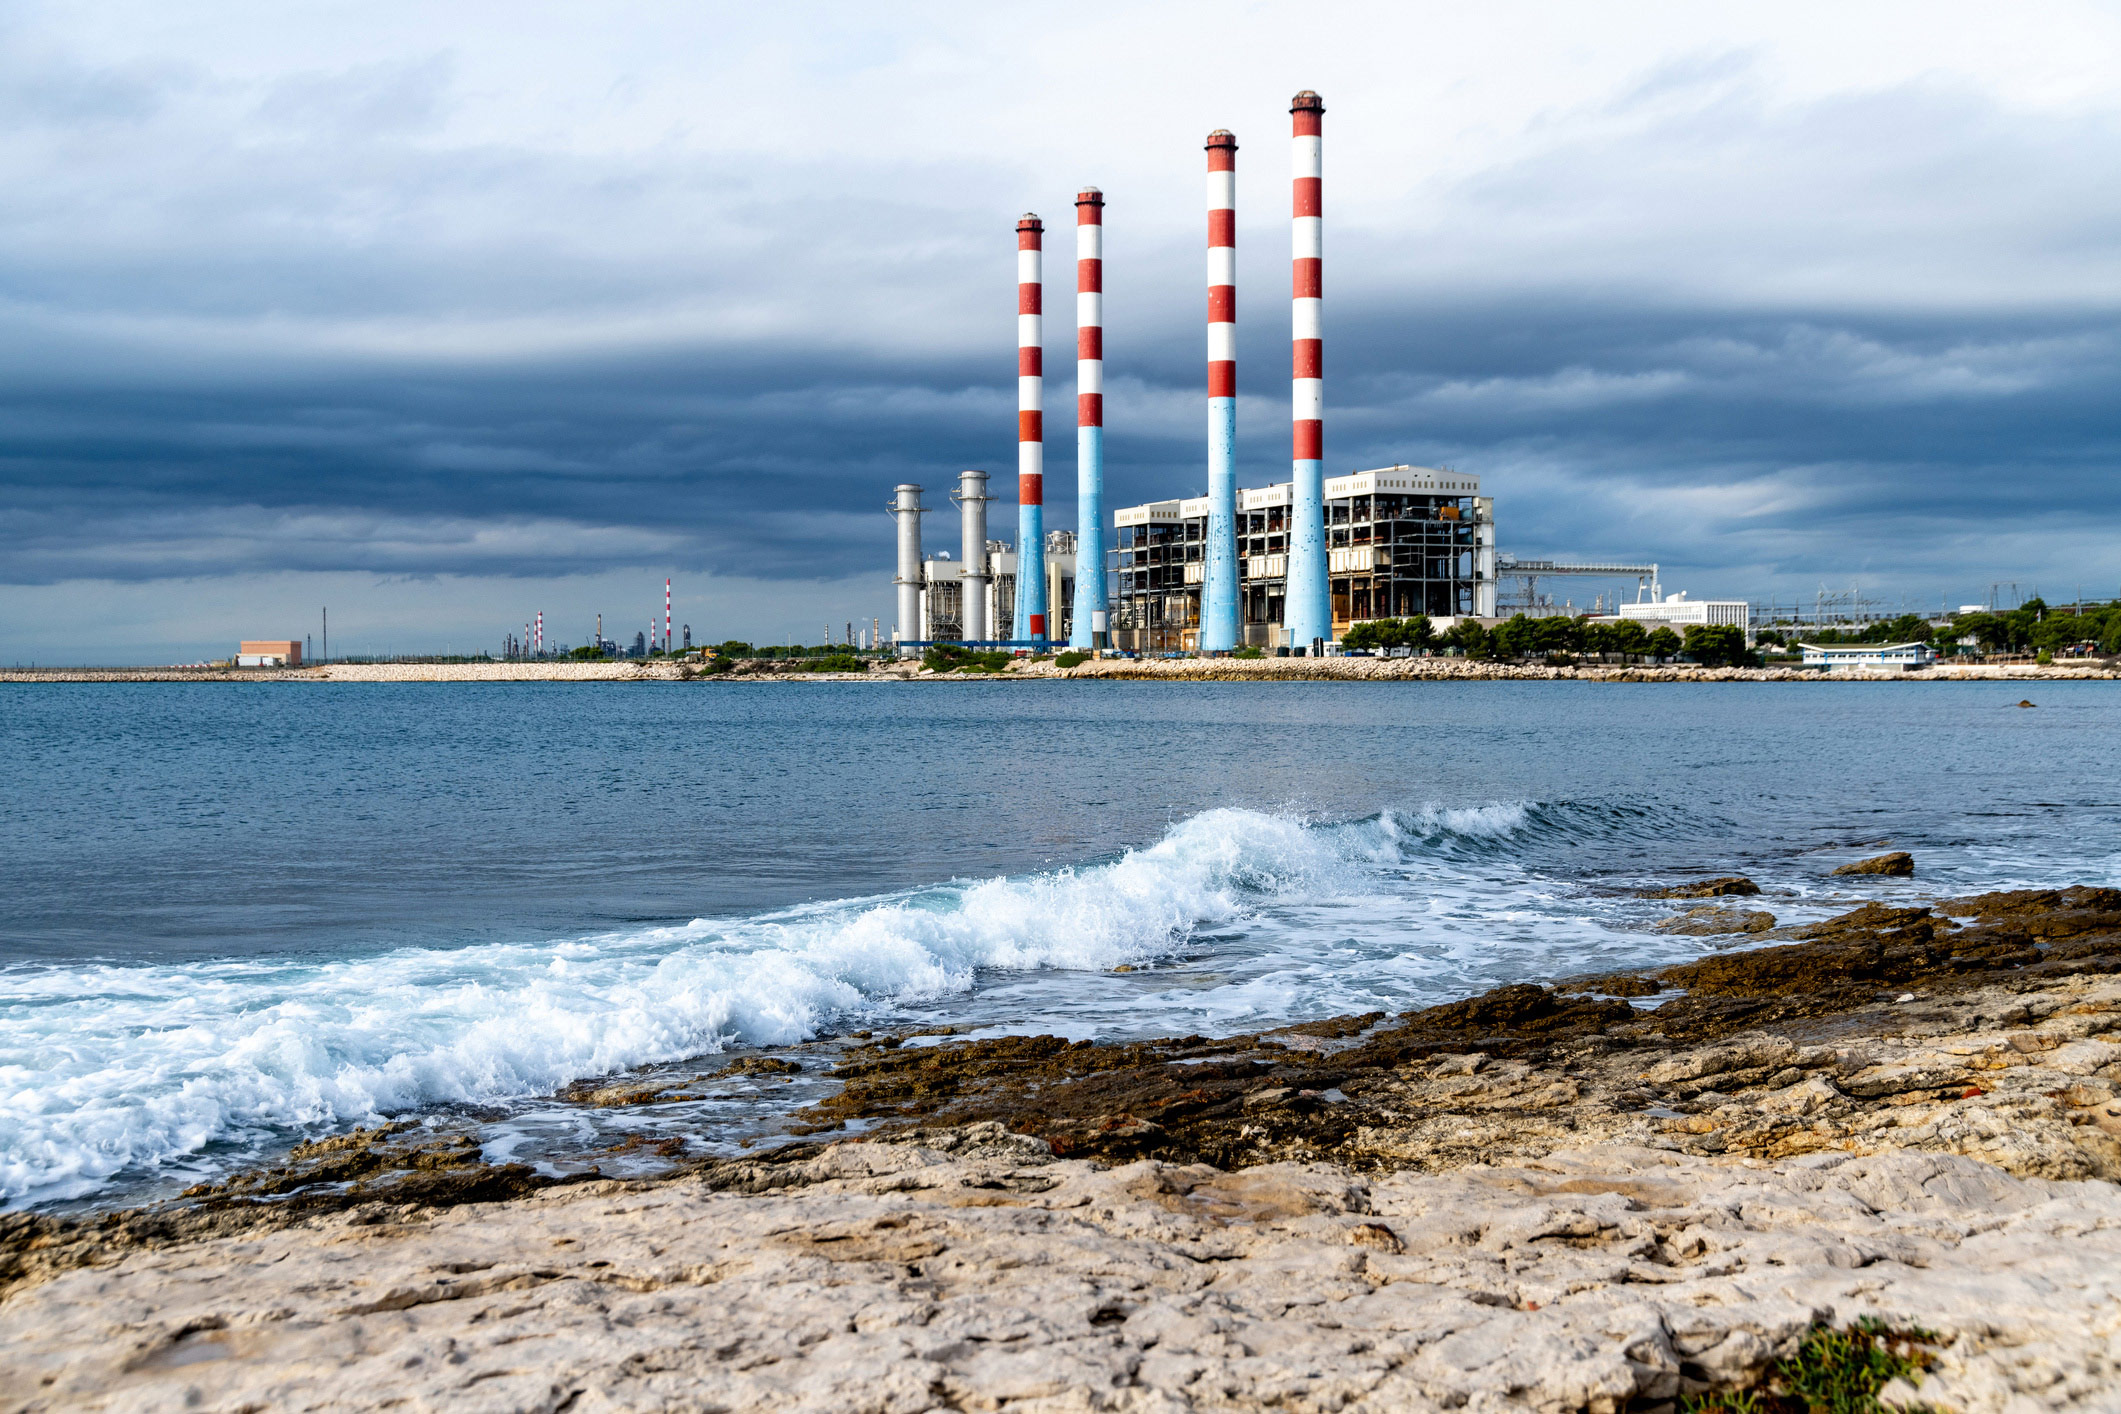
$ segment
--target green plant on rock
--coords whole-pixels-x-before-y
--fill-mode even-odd
[[[1243,646],[1232,650],[1230,657],[1238,659],[1262,659],[1265,655],[1261,648],[1254,646]]]
[[[1792,1357],[1777,1362],[1761,1385],[1751,1390],[1716,1392],[1689,1397],[1683,1404],[1684,1414],[1881,1414],[1877,1393],[1895,1377],[1917,1377],[1935,1358],[1926,1347],[1939,1343],[1937,1334],[1918,1328],[1895,1328],[1867,1316],[1839,1330],[1823,1325],[1814,1327]],[[1926,1406],[1899,1406],[1905,1414],[1923,1414]]]
[[[1005,651],[976,652],[951,643],[939,643],[931,646],[923,655],[923,667],[938,674],[956,671],[972,673],[997,673],[1007,670],[1011,656]]]
[[[1074,651],[1059,653],[1054,660],[1057,667],[1064,670],[1074,668],[1089,660],[1088,652]]]
[[[794,669],[799,672],[822,673],[853,673],[866,672],[867,666],[863,660],[849,652],[818,657],[811,657],[799,660]]]

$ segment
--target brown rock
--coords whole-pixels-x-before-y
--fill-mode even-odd
[[[1405,1251],[1405,1244],[1390,1227],[1380,1223],[1360,1223],[1349,1230],[1348,1241],[1352,1245],[1399,1255]]]
[[[1776,926],[1775,916],[1765,911],[1752,911],[1726,906],[1709,905],[1695,908],[1657,925],[1654,932],[1685,936],[1706,936],[1766,933]]]
[[[1668,899],[1691,899],[1760,894],[1761,890],[1753,881],[1742,876],[1722,876],[1643,892],[1642,897]]]
[[[747,1055],[734,1060],[715,1073],[717,1078],[730,1077],[748,1074],[771,1075],[788,1075],[799,1074],[802,1068],[798,1063],[781,1058],[761,1055]]]
[[[1915,873],[1912,855],[1902,850],[1837,867],[1831,872],[1835,875],[1874,875],[1898,877],[1910,877]]]

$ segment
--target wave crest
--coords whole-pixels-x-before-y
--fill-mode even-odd
[[[971,989],[981,969],[1107,969],[1169,953],[1197,932],[1238,921],[1264,902],[1365,891],[1366,855],[1346,830],[1249,810],[1215,809],[1179,822],[1155,843],[1103,863],[782,911],[547,944],[406,950],[332,963],[269,961],[19,969],[0,975],[0,1198],[80,1197],[124,1171],[167,1162],[217,1142],[335,1126],[435,1103],[491,1103],[545,1093],[578,1078],[714,1052],[736,1043],[779,1046],[810,1038],[831,1023]]]

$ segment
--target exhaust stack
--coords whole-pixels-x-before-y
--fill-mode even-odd
[[[1198,645],[1204,651],[1227,651],[1238,646],[1240,615],[1236,537],[1235,406],[1236,397],[1235,252],[1235,162],[1238,143],[1228,130],[1217,130],[1207,136],[1207,205],[1208,509]]]
[[[897,639],[902,645],[921,638],[922,550],[920,517],[924,512],[920,504],[921,486],[900,483],[889,511],[897,521],[898,567],[895,582],[897,594]],[[901,646],[900,655],[911,656],[913,649]]]
[[[1322,98],[1306,89],[1292,100],[1292,517],[1284,618],[1293,648],[1306,652],[1313,642],[1333,637],[1323,510],[1322,421]]]
[[[1093,622],[1107,611],[1103,526],[1103,197],[1097,187],[1086,187],[1077,194],[1077,294],[1078,530],[1075,590],[1069,637],[1070,647],[1085,649],[1104,646],[1096,641]]]
[[[986,640],[994,635],[986,619],[989,578],[987,555],[987,533],[988,473],[978,470],[965,470],[959,476],[959,488],[954,497],[960,508],[961,519],[962,589],[962,637],[966,642]]]
[[[1018,244],[1019,540],[1017,558],[1014,639],[1038,642],[1047,639],[1047,616],[1043,518],[1042,343],[1042,223],[1035,214],[1026,213],[1017,224]]]

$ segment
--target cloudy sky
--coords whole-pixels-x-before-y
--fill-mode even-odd
[[[1668,589],[1784,600],[1850,584],[1891,605],[1975,602],[1998,580],[2053,598],[2121,589],[2121,5],[2076,3],[1572,4],[816,4],[18,0],[0,11],[0,661],[162,661],[229,651],[236,637],[309,633],[330,605],[335,652],[484,648],[540,608],[557,638],[582,642],[597,611],[630,637],[675,577],[681,617],[703,636],[777,640],[890,611],[889,487],[1013,467],[1014,218],[1027,209],[1065,227],[1081,183],[1108,193],[1108,491],[1116,504],[1203,490],[1202,136],[1222,125],[1239,135],[1241,482],[1287,477],[1287,98],[1307,86],[1326,96],[1328,467],[1424,462],[1479,472],[1495,496],[1505,550],[1660,561]],[[1049,447],[1049,526],[1073,523],[1073,436],[1062,414]],[[1072,405],[1066,314],[1051,320],[1048,407]]]

